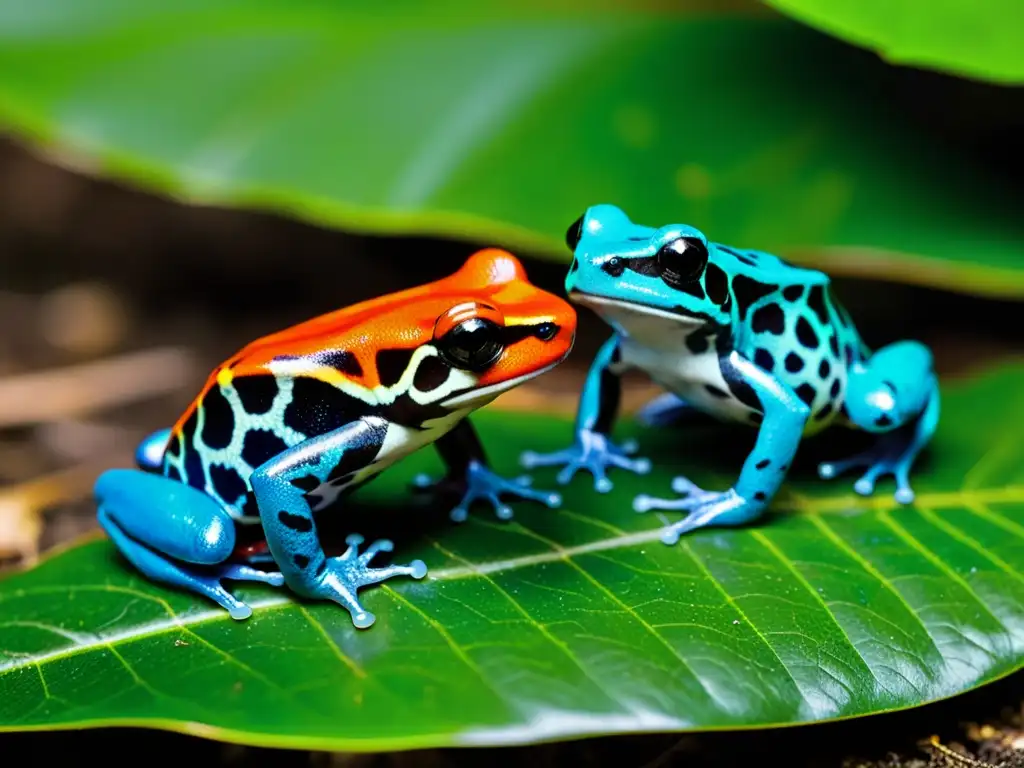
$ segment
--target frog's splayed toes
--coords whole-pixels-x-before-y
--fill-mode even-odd
[[[891,472],[897,479],[897,501],[913,500],[908,475],[915,459],[937,427],[939,394],[930,350],[915,341],[899,341],[873,352],[863,342],[848,313],[835,296],[827,274],[793,265],[770,253],[715,243],[694,227],[678,222],[655,227],[634,223],[618,206],[603,204],[590,207],[566,232],[566,243],[574,255],[564,283],[570,299],[595,311],[614,331],[592,362],[578,405],[573,445],[548,455],[525,454],[522,462],[529,467],[564,465],[559,481],[586,467],[595,475],[595,490],[606,492],[612,487],[606,473],[611,467],[641,472],[641,467],[609,439],[619,411],[622,375],[631,369],[644,372],[667,392],[639,412],[639,421],[652,429],[679,424],[697,412],[757,429],[757,437],[731,490],[711,493],[678,479],[675,486],[684,498],[662,500],[644,494],[635,499],[635,508],[687,511],[685,519],[666,529],[665,541],[673,544],[682,533],[709,525],[737,525],[758,518],[777,494],[803,438],[837,425],[879,434],[877,447],[847,461],[821,464],[822,477],[832,477],[857,464],[869,466],[855,486],[858,493],[871,493],[879,476]]]

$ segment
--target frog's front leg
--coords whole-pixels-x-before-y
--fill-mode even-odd
[[[521,455],[521,463],[525,468],[565,465],[556,478],[558,483],[567,484],[578,470],[585,469],[592,474],[596,491],[604,493],[610,491],[613,485],[606,475],[607,468],[613,466],[640,474],[649,473],[651,465],[647,458],[630,458],[637,450],[637,442],[630,440],[617,447],[609,438],[619,407],[621,394],[619,338],[613,335],[600,349],[588,372],[577,411],[574,445],[549,454],[539,454],[529,450]]]
[[[918,342],[902,341],[880,349],[865,362],[856,362],[850,367],[845,398],[845,408],[850,421],[860,429],[881,435],[873,447],[845,460],[819,464],[818,472],[823,479],[833,478],[855,467],[867,467],[866,471],[854,484],[855,492],[864,495],[872,494],[878,477],[891,473],[896,481],[897,489],[894,495],[897,502],[907,504],[913,502],[914,494],[909,481],[910,470],[919,453],[930,440],[937,427],[940,409],[940,395],[931,352]]]
[[[456,522],[466,521],[470,507],[474,501],[480,500],[488,502],[494,507],[496,516],[503,520],[512,519],[512,508],[501,501],[501,495],[506,494],[543,503],[552,508],[561,504],[561,495],[554,492],[530,489],[532,478],[524,476],[511,480],[500,477],[488,468],[484,449],[474,428],[468,420],[463,420],[434,443],[448,470],[447,476],[437,482],[425,474],[418,475],[414,480],[415,489],[438,493],[458,495],[460,500],[450,513],[451,519]]]
[[[673,544],[685,533],[707,526],[736,526],[752,521],[761,515],[780,487],[799,445],[810,409],[786,384],[734,351],[719,360],[722,374],[734,392],[749,406],[759,409],[763,416],[754,448],[745,460],[738,480],[732,489],[722,492],[705,491],[683,477],[676,477],[672,486],[677,493],[685,494],[684,498],[667,500],[640,495],[634,499],[634,508],[638,513],[656,509],[689,511],[684,519],[667,527],[662,537],[664,543]]]
[[[256,469],[250,480],[257,503],[268,546],[288,586],[303,597],[333,600],[348,610],[356,627],[365,628],[373,624],[375,617],[363,608],[357,597],[357,589],[400,575],[421,579],[426,575],[426,565],[418,559],[407,565],[392,565],[381,568],[372,568],[367,564],[377,552],[393,550],[392,542],[384,539],[371,543],[360,555],[358,550],[364,539],[356,533],[347,538],[348,550],[340,556],[327,558],[322,547],[312,511],[302,487],[311,474],[322,482],[364,469],[378,453],[384,443],[389,423],[379,418],[367,417],[294,446]]]
[[[112,469],[101,474],[93,488],[99,504],[98,515],[99,522],[125,557],[146,576],[153,580],[203,595],[227,609],[233,619],[244,619],[251,615],[251,609],[226,590],[221,580],[257,581],[276,586],[284,584],[282,574],[265,572],[245,564],[225,563],[234,551],[236,539],[235,523],[229,513],[212,497],[184,483],[148,472],[126,469]]]

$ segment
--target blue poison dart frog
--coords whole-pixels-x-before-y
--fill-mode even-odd
[[[663,542],[673,544],[686,532],[709,525],[734,526],[758,519],[780,487],[802,438],[837,424],[880,435],[874,447],[847,460],[819,464],[819,476],[830,479],[857,465],[868,469],[853,485],[858,494],[871,495],[877,479],[888,472],[896,478],[895,500],[909,504],[914,497],[908,478],[911,466],[936,429],[941,405],[930,349],[914,341],[899,341],[872,353],[860,338],[846,310],[836,301],[825,273],[790,265],[774,255],[712,243],[694,227],[676,224],[653,228],[632,223],[622,209],[598,204],[571,225],[565,238],[574,256],[565,284],[570,301],[596,311],[615,331],[601,348],[589,371],[578,408],[573,446],[550,454],[523,453],[522,462],[527,468],[564,465],[557,480],[564,485],[581,469],[589,470],[600,493],[612,489],[605,472],[611,466],[645,475],[651,461],[638,457],[635,442],[614,445],[609,437],[619,404],[621,372],[639,368],[667,392],[642,408],[637,419],[648,426],[675,423],[699,413],[756,427],[757,438],[732,489],[707,491],[680,476],[671,485],[680,498],[662,499],[639,494],[633,501],[634,510],[684,510],[685,518],[665,528]]]
[[[111,469],[95,482],[99,521],[124,556],[149,579],[201,594],[223,606],[235,620],[250,617],[251,609],[225,589],[221,580],[254,581],[283,586],[306,598],[336,601],[349,611],[355,627],[368,628],[375,619],[358,601],[357,589],[397,576],[425,577],[424,562],[375,568],[368,564],[377,552],[393,550],[390,540],[378,540],[361,551],[362,536],[351,534],[343,555],[326,556],[315,522],[320,512],[410,453],[433,442],[449,473],[436,482],[420,475],[413,485],[432,493],[455,491],[461,499],[450,515],[463,521],[473,500],[490,502],[502,520],[512,517],[501,493],[559,506],[559,494],[529,489],[530,477],[506,480],[492,473],[467,415],[505,391],[557,366],[573,348],[576,314],[569,302],[532,285],[518,259],[503,250],[488,249],[477,252],[452,276],[324,315],[251,343],[213,371],[202,390],[173,427],[153,433],[137,448],[138,469]],[[243,526],[262,526],[256,544],[243,544]],[[253,566],[258,562],[272,563],[273,573]]]

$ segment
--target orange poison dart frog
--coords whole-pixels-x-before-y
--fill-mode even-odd
[[[518,259],[503,250],[487,249],[474,253],[458,271],[443,279],[326,314],[251,343],[212,372],[204,388],[172,428],[152,433],[136,449],[137,468],[104,471],[95,484],[99,521],[124,556],[148,578],[201,594],[223,606],[234,619],[246,619],[253,611],[225,588],[221,580],[256,581],[289,588],[303,597],[336,601],[349,611],[355,627],[368,628],[376,618],[359,603],[357,589],[397,576],[425,577],[424,562],[373,568],[368,563],[376,553],[394,548],[389,540],[376,540],[360,552],[363,537],[351,533],[344,555],[325,556],[316,527],[318,514],[404,456],[433,442],[449,472],[440,482],[417,477],[416,486],[435,492],[456,489],[462,497],[450,516],[463,521],[473,500],[489,501],[503,520],[513,516],[501,493],[558,506],[559,494],[529,488],[529,477],[506,481],[489,470],[480,442],[466,416],[505,391],[555,367],[570,353],[575,337],[576,315],[569,303],[532,285]],[[265,549],[241,546],[238,526],[261,524]],[[253,566],[268,561],[279,569],[270,573]]]

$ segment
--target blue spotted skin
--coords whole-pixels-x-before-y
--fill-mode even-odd
[[[333,601],[347,609],[356,628],[370,627],[376,618],[359,603],[358,589],[396,576],[425,577],[424,562],[371,568],[371,558],[394,547],[386,538],[366,545],[357,533],[346,538],[348,549],[339,556],[327,556],[319,535],[317,516],[406,456],[432,444],[449,471],[438,483],[418,477],[416,488],[457,494],[461,499],[451,512],[453,520],[465,520],[470,503],[490,502],[501,519],[511,518],[511,509],[499,499],[504,494],[558,506],[559,494],[529,488],[529,478],[506,480],[489,470],[481,443],[466,416],[503,392],[559,364],[571,349],[575,334],[575,313],[568,303],[529,284],[522,266],[507,252],[491,249],[475,253],[455,276],[343,310],[252,343],[212,372],[205,387],[173,427],[149,434],[136,449],[137,470],[115,469],[103,473],[94,485],[99,521],[123,555],[148,578],[202,595],[224,607],[234,619],[246,619],[253,611],[225,588],[223,581],[255,581],[288,588],[304,598]],[[243,533],[256,530],[263,536],[254,543]],[[256,569],[258,562],[271,563],[277,570]]]
[[[684,533],[709,525],[738,525],[758,519],[778,491],[802,439],[835,424],[880,435],[874,448],[844,461],[819,464],[819,474],[828,479],[859,465],[868,469],[853,485],[858,494],[871,494],[880,475],[894,475],[897,501],[908,504],[915,498],[908,479],[911,466],[936,429],[939,415],[939,391],[930,350],[915,341],[900,341],[873,352],[864,344],[845,309],[837,302],[825,273],[790,265],[774,255],[712,243],[694,227],[676,224],[655,228],[634,224],[617,206],[593,205],[566,233],[574,257],[565,285],[571,301],[596,311],[615,331],[592,363],[579,404],[573,445],[551,454],[523,453],[522,462],[528,468],[565,465],[557,480],[566,484],[580,468],[592,472],[597,490],[605,493],[613,486],[606,473],[611,466],[644,475],[651,462],[635,456],[636,445],[617,446],[608,438],[618,411],[621,373],[631,368],[642,370],[667,391],[640,411],[639,419],[650,426],[676,424],[704,415],[757,427],[757,439],[733,487],[721,492],[706,491],[679,476],[672,487],[682,497],[665,499],[641,495],[633,500],[637,512],[657,509],[686,511],[685,518],[665,529],[662,540],[672,545]]]

